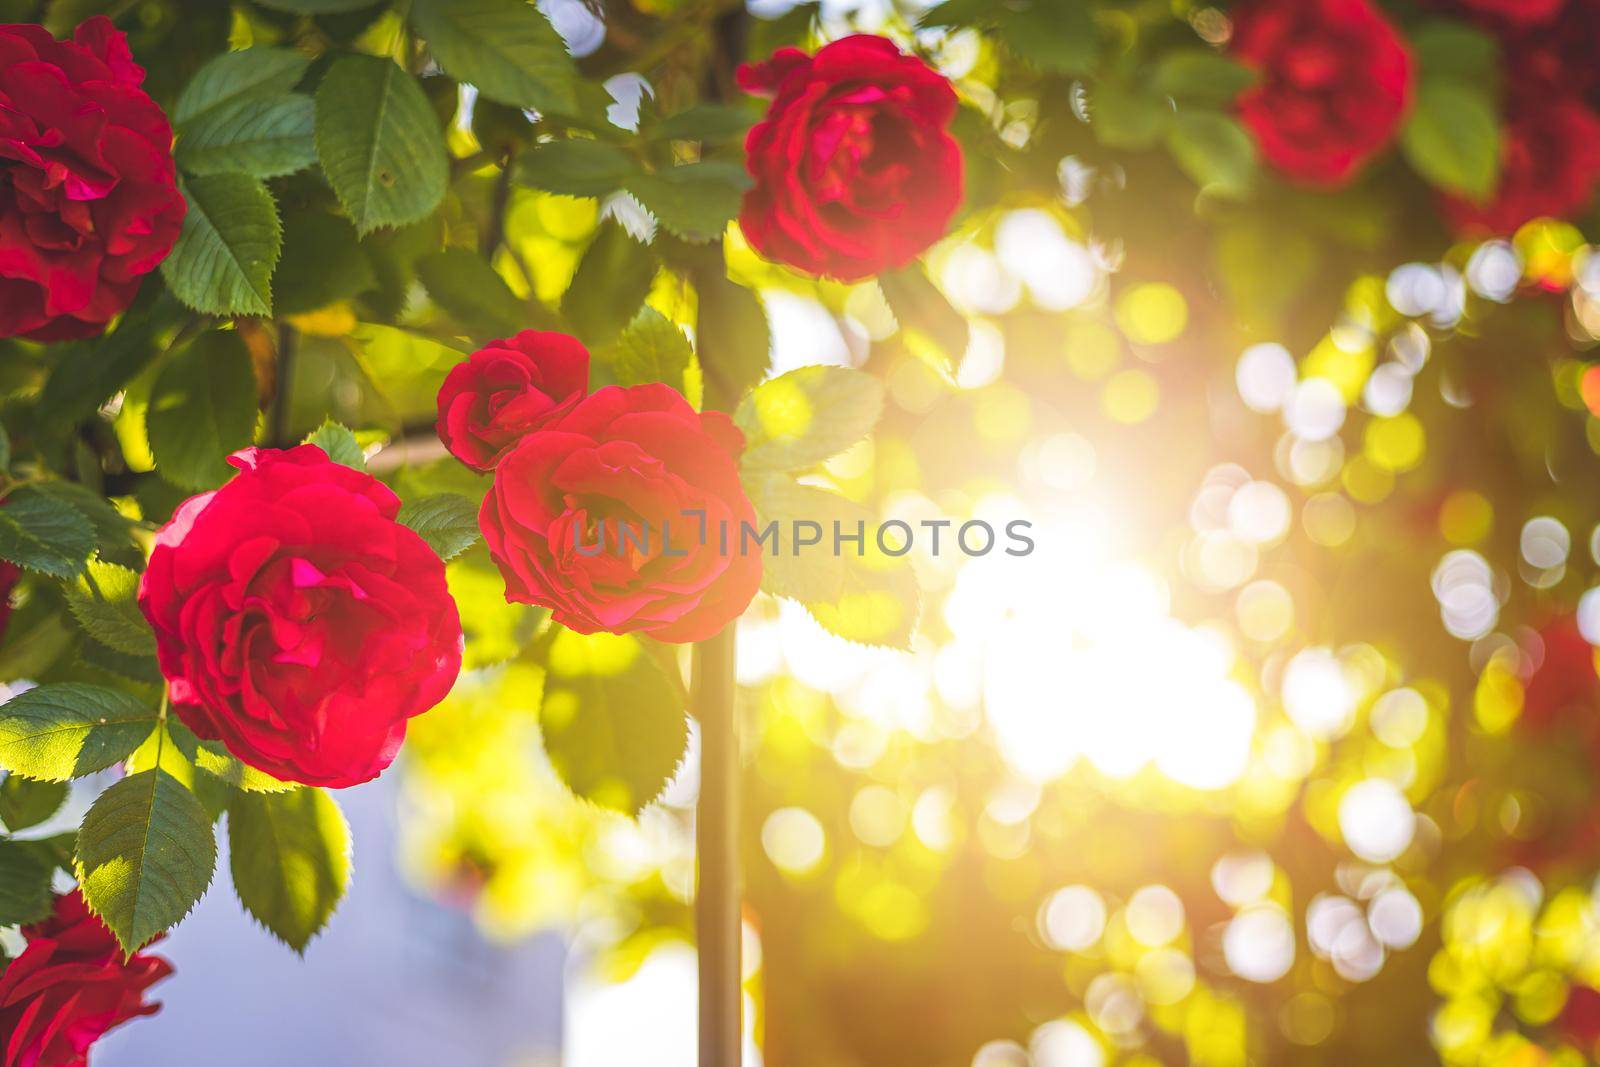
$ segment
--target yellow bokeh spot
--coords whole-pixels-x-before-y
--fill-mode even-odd
[[[1458,545],[1468,545],[1482,540],[1491,531],[1493,520],[1493,508],[1488,499],[1482,494],[1472,490],[1457,490],[1448,495],[1441,506],[1438,522],[1440,532],[1447,542]]]
[[[978,397],[974,406],[973,417],[977,432],[987,442],[998,444],[1010,444],[1020,441],[1027,433],[1031,425],[1031,402],[1025,393],[1013,387],[997,385],[986,390]]]
[[[1518,230],[1513,239],[1513,244],[1525,263],[1524,274],[1528,280],[1550,290],[1564,289],[1572,283],[1574,256],[1586,246],[1582,233],[1569,223],[1547,218],[1532,220]]]
[[[765,383],[750,395],[757,421],[767,438],[775,440],[793,440],[802,437],[813,423],[816,413],[811,395],[799,383],[784,377],[777,377]]]
[[[1361,503],[1374,504],[1386,498],[1394,486],[1394,474],[1389,470],[1379,466],[1364,456],[1357,456],[1343,468],[1341,479],[1344,489],[1352,498]]]
[[[1128,424],[1136,424],[1144,421],[1154,414],[1159,404],[1159,387],[1155,377],[1144,371],[1133,368],[1118,373],[1107,381],[1101,393],[1101,405],[1106,414],[1113,420]]]
[[[1365,454],[1378,466],[1389,471],[1400,472],[1412,469],[1421,462],[1425,449],[1425,432],[1420,420],[1410,413],[1402,413],[1391,417],[1375,419],[1367,424],[1365,432]]]
[[[1474,696],[1474,711],[1477,724],[1490,734],[1505,733],[1521,714],[1524,694],[1512,660],[1507,656],[1495,656],[1484,668],[1479,677]]]
[[[1149,345],[1162,344],[1173,340],[1182,334],[1187,324],[1187,304],[1182,294],[1173,286],[1163,283],[1146,283],[1124,291],[1117,299],[1115,310],[1116,320],[1124,335],[1135,344]]]
[[[1375,363],[1375,353],[1370,343],[1347,347],[1330,335],[1323,338],[1306,357],[1301,368],[1302,379],[1321,378],[1336,386],[1347,405],[1353,404],[1360,396]]]
[[[1077,319],[1068,326],[1064,340],[1064,349],[1069,368],[1082,380],[1101,381],[1115,369],[1121,358],[1120,341],[1115,332],[1102,322],[1089,319]]]

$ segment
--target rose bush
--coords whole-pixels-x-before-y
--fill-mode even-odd
[[[1459,196],[1444,196],[1443,211],[1457,230],[1467,233],[1510,234],[1526,222],[1542,216],[1569,217],[1591,202],[1600,179],[1600,116],[1584,102],[1572,97],[1550,99],[1535,95],[1518,100],[1503,131],[1501,171],[1496,192],[1487,202],[1479,204]]]
[[[588,396],[559,420],[526,437],[503,457],[478,517],[484,539],[505,580],[507,600],[551,607],[555,621],[578,632],[643,633],[664,641],[696,641],[713,635],[741,614],[754,595],[762,577],[759,550],[740,552],[740,523],[754,521],[754,511],[739,480],[737,457],[743,447],[742,435],[725,414],[695,412],[678,392],[660,384],[606,388]],[[621,525],[648,530],[649,548],[636,551],[621,544]],[[720,530],[729,529],[726,549],[719,544]],[[704,525],[686,511],[703,510]]]
[[[126,956],[104,921],[90,912],[79,891],[57,897],[51,917],[21,930],[27,946],[0,974],[0,1064],[4,1067],[86,1067],[90,1047],[107,1031],[131,1019],[156,1013],[161,1005],[145,1001],[146,990],[173,972],[165,958],[139,953]]]
[[[571,408],[588,390],[589,352],[577,339],[562,333],[526,330],[509,339],[491,341],[449,372],[438,395],[437,433],[451,454],[468,466],[478,471],[490,471],[505,453],[525,435]]]
[[[1369,0],[1254,0],[1236,10],[1232,54],[1259,73],[1259,81],[1240,96],[1237,108],[1267,161],[1291,178],[1311,185],[1332,186],[1348,182],[1378,153],[1392,142],[1411,99],[1414,65],[1409,49],[1397,30]]]
[[[138,604],[155,631],[160,662],[176,713],[200,738],[220,740],[238,759],[285,781],[346,787],[374,778],[391,763],[403,742],[407,720],[440,702],[460,671],[462,634],[440,560],[417,535],[394,521],[400,500],[374,477],[331,461],[318,446],[303,445],[288,450],[248,449],[229,459],[240,472],[222,488],[187,500],[158,535],[139,588]]]
[[[185,211],[172,158],[172,131],[164,113],[140,87],[145,73],[132,59],[125,37],[102,15],[80,23],[72,41],[57,41],[37,25],[0,26],[0,335],[52,340],[96,335],[132,301],[142,277],[157,266],[177,239]]]
[[[745,236],[761,255],[808,273],[852,281],[904,266],[943,235],[963,196],[962,149],[947,131],[958,101],[947,79],[881,36],[855,35],[831,42],[811,57],[794,48],[781,49],[768,60],[739,68],[739,86],[748,92],[774,97],[765,118],[750,130],[746,143],[746,165],[755,184],[745,195],[738,221]]]

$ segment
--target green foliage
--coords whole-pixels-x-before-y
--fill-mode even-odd
[[[197,311],[221,315],[267,315],[271,313],[271,278],[281,250],[281,227],[272,195],[261,181],[247,174],[195,175],[181,184],[189,207],[176,245],[160,267],[172,294]]]
[[[747,471],[789,471],[812,467],[841,452],[866,436],[877,422],[884,408],[883,386],[872,376],[849,368],[808,365],[758,385],[740,404],[734,419],[746,436],[746,448],[742,462]]]
[[[1427,180],[1442,189],[1479,200],[1489,197],[1497,184],[1500,162],[1501,136],[1493,93],[1484,84],[1447,77],[1423,79],[1410,117],[1402,132],[1401,145],[1408,161]]]
[[[380,287],[377,271],[349,221],[319,208],[287,209],[283,214],[283,249],[271,282],[275,309],[280,316],[298,314],[327,306]]]
[[[648,138],[658,140],[682,140],[697,141],[710,145],[726,143],[742,139],[756,119],[747,108],[721,104],[700,104],[678,112],[660,120],[641,132]]]
[[[647,296],[657,272],[657,260],[652,250],[636,241],[617,222],[609,220],[601,224],[579,263],[576,273],[562,300],[562,312],[572,323],[580,337],[594,347],[610,344],[634,316]]]
[[[319,447],[335,462],[357,470],[365,470],[365,455],[354,435],[348,428],[330,419],[306,437],[303,442]]]
[[[53,869],[41,856],[38,849],[30,843],[0,840],[0,925],[8,926],[36,922],[49,916],[53,905],[51,887]]]
[[[479,537],[477,518],[478,506],[464,496],[452,493],[443,493],[407,501],[402,506],[396,520],[415,532],[444,560],[449,561],[471,547]]]
[[[69,783],[40,781],[13,774],[0,781],[0,822],[10,833],[16,833],[36,826],[48,820],[58,812],[66,801],[69,790]]]
[[[1180,101],[1217,106],[1226,105],[1256,81],[1257,75],[1249,68],[1215,51],[1206,48],[1192,47],[1165,52],[1156,62],[1153,73],[1153,84],[1158,93],[1172,96]]]
[[[1098,51],[1097,28],[1086,0],[1033,0],[1025,6],[1009,13],[1000,22],[1000,32],[1010,50],[1039,69],[1051,73],[1071,75],[1086,73],[1091,69]]]
[[[113,650],[136,656],[152,656],[155,651],[154,635],[136,603],[139,575],[133,570],[99,560],[90,560],[84,573],[67,589],[67,600],[71,611],[86,634]]]
[[[264,7],[287,12],[314,15],[324,15],[354,12],[371,6],[373,0],[259,0]]]
[[[162,475],[174,484],[193,489],[213,489],[231,477],[233,470],[225,461],[228,455],[252,442],[256,420],[256,386],[248,352],[237,332],[219,331],[205,334],[175,356],[162,370],[153,387],[147,419],[150,444]]]
[[[230,863],[234,887],[242,904],[268,931],[300,954],[327,922],[348,888],[351,870],[349,828],[339,808],[323,789],[302,787],[279,793],[238,793],[228,807]]]
[[[116,690],[73,681],[43,685],[17,694],[0,706],[0,767],[33,780],[61,782],[98,772],[129,756],[144,741],[157,721],[156,710],[145,700]]]
[[[647,174],[636,174],[626,179],[624,187],[671,232],[688,241],[705,242],[720,237],[730,221],[738,215],[743,191],[750,186],[751,180],[740,165],[722,161],[704,161],[669,168]]]
[[[469,250],[461,248],[449,248],[422,258],[416,264],[417,274],[433,300],[461,325],[481,338],[502,338],[512,336],[527,326],[529,312],[498,273],[484,260]]]
[[[84,513],[72,504],[35,486],[22,486],[6,496],[0,510],[0,558],[27,569],[58,577],[70,577],[80,572],[95,543],[94,528]]]
[[[1251,190],[1255,177],[1257,154],[1254,142],[1239,121],[1231,116],[1209,111],[1180,109],[1173,117],[1167,136],[1167,145],[1177,163],[1203,190],[1225,198],[1241,198]]]
[[[655,382],[665,383],[681,391],[684,377],[693,356],[688,340],[679,328],[649,306],[640,309],[618,340],[612,353],[613,369],[619,384],[628,385]]]
[[[211,109],[190,123],[179,140],[175,153],[178,164],[191,174],[202,175],[236,172],[266,178],[289,174],[313,164],[317,160],[313,134],[315,109],[311,97],[300,94],[287,93],[275,96],[238,99]]]
[[[632,816],[660,794],[681,760],[687,743],[687,723],[681,697],[667,676],[650,659],[640,641],[632,637],[604,634],[584,636],[564,629],[556,633],[550,647],[540,717],[546,751],[558,774],[576,796]]]
[[[204,893],[215,869],[216,847],[209,818],[194,794],[163,768],[154,767],[123,778],[104,791],[85,815],[77,840],[77,866],[81,889],[91,908],[105,921],[129,954],[183,918]]]
[[[621,188],[629,179],[642,173],[639,163],[624,149],[606,142],[582,139],[563,139],[543,142],[530,148],[517,159],[514,173],[517,181],[528,186],[564,195],[587,197],[605,196]]]
[[[446,149],[438,121],[417,80],[390,60],[364,55],[346,55],[333,62],[316,91],[315,140],[322,169],[359,233],[366,234],[380,227],[405,225],[431,214],[443,198],[448,177]]]
[[[157,320],[167,318],[178,310],[177,304],[169,299],[152,311],[128,313],[115,330],[92,342],[80,342],[63,348],[40,396],[38,418],[45,423],[72,423],[86,417],[121,389],[151,362],[159,352],[155,336]]]
[[[520,0],[412,0],[409,17],[444,70],[463,81],[473,83],[485,97],[511,106],[570,116],[579,111],[576,69],[561,37],[537,8]]]
[[[184,88],[170,114],[171,121],[180,129],[218,109],[247,100],[274,97],[286,93],[300,81],[310,64],[309,57],[290,49],[255,47],[217,55],[200,67]]]
[[[931,351],[947,373],[952,372],[968,347],[971,332],[966,317],[954,308],[946,296],[929,280],[920,267],[914,266],[906,269],[885,273],[878,278],[879,287],[911,345],[920,351]]]

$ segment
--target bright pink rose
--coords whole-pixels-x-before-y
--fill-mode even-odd
[[[1235,11],[1234,55],[1260,73],[1260,81],[1239,97],[1240,116],[1257,141],[1263,156],[1284,174],[1310,185],[1335,186],[1348,181],[1396,136],[1412,95],[1413,59],[1398,32],[1369,0],[1254,0]]]
[[[140,87],[145,72],[132,61],[124,36],[102,15],[79,24],[72,42],[57,41],[39,25],[0,25],[0,335],[45,340],[93,336],[132,302],[141,278],[167,256],[178,236],[186,206],[176,186],[171,130],[164,113]]]
[[[1468,233],[1510,234],[1529,220],[1545,216],[1564,218],[1579,213],[1591,203],[1600,180],[1600,115],[1582,101],[1572,97],[1552,99],[1537,94],[1515,102],[1502,135],[1502,165],[1496,192],[1486,204],[1476,204],[1458,196],[1445,196],[1442,201],[1445,214],[1456,230]]]
[[[741,522],[754,523],[754,511],[740,483],[737,458],[743,447],[742,435],[724,414],[695,412],[678,392],[661,383],[626,387],[610,386],[593,393],[557,421],[522,439],[499,463],[479,518],[486,543],[506,582],[508,601],[550,606],[555,621],[579,632],[641,632],[664,641],[697,641],[713,635],[742,613],[758,589],[761,573],[760,550],[740,552]],[[649,546],[622,548],[622,525],[649,533]],[[723,529],[728,531],[726,551],[720,545]]]
[[[765,119],[750,130],[746,143],[746,166],[755,183],[745,196],[739,220],[746,239],[765,257],[812,274],[853,281],[904,266],[944,235],[963,195],[961,147],[946,130],[959,104],[948,79],[880,36],[855,35],[828,44],[811,57],[794,48],[779,49],[767,62],[740,67],[737,81],[746,92],[774,96]]]
[[[287,450],[245,449],[229,459],[241,472],[218,490],[188,499],[158,535],[139,589],[138,602],[156,633],[159,658],[177,715],[201,738],[219,740],[239,759],[280,779],[321,786],[346,787],[374,778],[395,759],[410,718],[433,707],[448,693],[461,667],[462,633],[441,560],[417,534],[394,521],[400,501],[372,476],[333,462],[313,444]]]
[[[589,353],[577,339],[561,333],[526,330],[509,339],[491,341],[449,372],[438,394],[437,434],[453,456],[477,471],[490,471],[509,448],[527,434],[576,404],[588,389]]]
[[[56,899],[52,917],[22,930],[28,946],[0,975],[0,1067],[86,1067],[89,1049],[106,1032],[130,1019],[156,1013],[161,1005],[144,1001],[146,989],[173,972],[165,958],[137,953],[125,959],[115,938],[99,917],[91,913],[77,889]]]

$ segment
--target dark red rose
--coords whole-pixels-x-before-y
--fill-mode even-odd
[[[664,641],[697,641],[713,635],[743,612],[758,588],[761,571],[759,548],[740,552],[741,523],[754,524],[754,513],[739,480],[737,457],[743,447],[742,436],[725,414],[695,412],[679,393],[662,384],[606,387],[585,398],[559,420],[526,437],[501,460],[479,516],[487,547],[506,580],[508,601],[550,606],[555,621],[579,632],[641,632]],[[623,551],[623,523],[637,534],[649,530],[648,548],[634,542]],[[726,552],[721,547],[722,530],[728,531]],[[690,513],[702,508],[705,521]]]
[[[156,635],[159,659],[177,714],[199,737],[221,740],[237,758],[280,779],[321,786],[346,787],[374,778],[392,762],[403,740],[408,719],[436,705],[450,689],[461,667],[462,633],[441,560],[418,535],[394,521],[400,501],[372,476],[333,462],[313,444],[287,450],[245,449],[229,459],[241,472],[218,490],[188,499],[157,536],[137,598]]]
[[[86,1067],[89,1048],[107,1031],[135,1017],[155,1014],[161,1005],[144,1001],[146,989],[173,972],[165,958],[137,953],[124,960],[120,947],[106,925],[89,911],[78,890],[57,898],[51,918],[22,930],[27,948],[0,973],[0,1067]]]
[[[1459,6],[1473,13],[1499,22],[1516,25],[1534,25],[1551,21],[1562,9],[1567,0],[1458,0]]]
[[[1502,133],[1501,171],[1496,192],[1486,204],[1476,204],[1456,195],[1442,198],[1445,215],[1458,231],[1508,235],[1530,220],[1543,216],[1567,217],[1589,206],[1600,178],[1600,116],[1584,102],[1572,97],[1551,99],[1540,96],[1516,101]]]
[[[0,25],[0,335],[49,340],[94,336],[132,301],[141,279],[167,255],[178,236],[186,205],[176,186],[170,125],[161,110],[140,87],[145,72],[132,61],[124,36],[102,15],[83,21],[71,42],[57,41],[39,25]]]
[[[739,220],[746,239],[765,257],[811,274],[853,281],[905,265],[943,236],[962,198],[962,158],[959,144],[945,130],[957,110],[957,96],[946,78],[880,36],[854,35],[828,44],[811,57],[794,48],[779,49],[767,62],[740,67],[737,81],[745,91],[774,97],[764,120],[752,128],[746,140],[747,166],[755,184],[745,195]]]
[[[1264,157],[1285,175],[1311,185],[1336,186],[1349,180],[1394,139],[1411,99],[1414,62],[1398,32],[1369,0],[1255,0],[1235,12],[1234,56],[1259,72],[1260,81],[1239,97],[1240,116],[1254,136]]]
[[[508,449],[525,435],[574,405],[588,390],[589,353],[577,339],[561,333],[526,330],[509,339],[491,341],[449,372],[438,394],[437,433],[446,447],[458,460],[478,471],[491,471]]]

